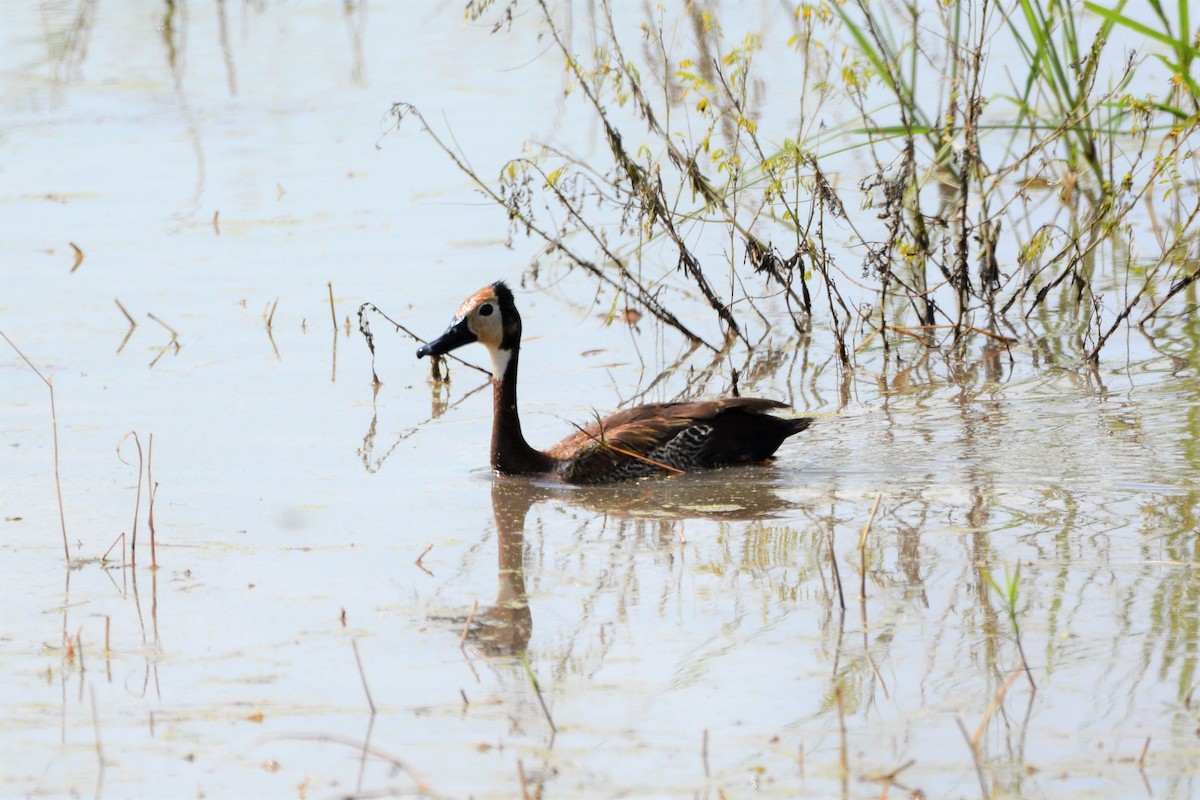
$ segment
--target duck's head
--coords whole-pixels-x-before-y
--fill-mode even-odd
[[[419,348],[417,352],[418,358],[426,356],[440,356],[469,343],[478,342],[486,346],[493,356],[493,361],[498,364],[497,356],[503,351],[505,364],[508,355],[519,347],[521,335],[521,320],[516,308],[512,293],[504,282],[500,281],[485,287],[472,295],[460,306],[451,324],[441,336]]]

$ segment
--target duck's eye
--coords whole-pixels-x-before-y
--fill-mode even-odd
[[[482,316],[490,316],[493,312],[493,307],[490,303],[486,303],[479,307],[479,314]]]

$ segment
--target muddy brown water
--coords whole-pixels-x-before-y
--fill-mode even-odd
[[[984,341],[953,352],[865,347],[850,371],[837,370],[824,329],[803,344],[781,337],[770,356],[740,353],[716,365],[695,356],[658,381],[684,348],[661,331],[607,326],[577,275],[518,291],[527,334],[521,386],[527,436],[543,446],[628,398],[667,399],[703,378],[712,394],[729,390],[728,366],[743,368],[742,391],[785,399],[819,420],[767,466],[595,489],[491,477],[486,467],[490,396],[476,372],[454,366],[451,387],[434,390],[411,342],[376,318],[378,394],[354,311],[370,300],[426,336],[440,332],[462,297],[492,279],[517,280],[531,250],[504,248],[503,216],[483,204],[416,131],[381,139],[391,102],[406,98],[450,122],[461,145],[493,170],[540,129],[538,99],[559,91],[560,65],[529,61],[530,31],[500,39],[463,24],[455,8],[334,7],[187,7],[167,48],[161,12],[87,5],[81,23],[58,7],[6,9],[0,161],[0,328],[54,384],[70,569],[63,564],[48,390],[6,343],[0,362],[3,614],[0,618],[0,796],[518,797],[523,789],[550,797],[834,796],[1195,797],[1200,793],[1198,470],[1198,355],[1195,326],[1164,324],[1152,338],[1131,332],[1092,370],[1050,340],[1028,336],[1007,351]],[[110,545],[133,532],[138,460],[130,430],[152,454],[158,571],[149,569],[148,489],[142,484],[136,569]],[[1016,622],[1035,691],[1024,671],[1004,597],[985,578],[1016,577]],[[566,118],[555,135],[589,138]]]

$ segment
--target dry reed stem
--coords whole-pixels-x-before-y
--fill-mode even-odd
[[[131,329],[137,327],[137,322],[118,299],[114,298],[115,303],[127,320]]]
[[[101,557],[101,561],[102,563],[106,561],[109,554],[114,547],[119,543],[121,544],[122,565],[122,569],[124,569],[124,551],[125,533],[121,532],[114,540],[114,541]]]
[[[374,338],[366,319],[365,313],[368,308],[381,316],[398,330],[404,333],[414,340],[422,344],[428,344],[428,341],[417,335],[404,326],[391,318],[372,303],[367,302],[362,304],[359,308],[358,314],[360,322],[359,329],[367,341],[373,360],[375,355]],[[452,353],[448,353],[437,358],[451,359],[467,367],[477,371],[491,378],[493,374],[488,370],[473,364]],[[375,375],[374,379],[376,384],[381,383]]]
[[[465,623],[460,639],[459,645],[461,650],[463,647],[470,630],[470,626],[477,610],[478,604],[478,600],[473,600],[472,605]]]
[[[841,683],[839,679],[835,689],[835,694],[838,712],[839,732],[840,741],[839,748],[839,760],[842,786],[845,790],[849,777],[847,732],[845,718],[844,697]],[[843,797],[847,793],[843,791]]]
[[[179,335],[175,329],[151,312],[147,312],[147,316],[159,324],[172,334],[172,341],[178,339]]]
[[[65,523],[65,514],[61,488],[59,448],[56,409],[54,390],[52,382],[43,375],[33,363],[12,341],[1,329],[0,335],[31,369],[47,387],[49,392],[52,420],[54,468],[55,481],[65,559],[68,565],[70,564],[70,555],[68,539]]]
[[[973,748],[978,748],[979,742],[983,734],[986,725],[1002,701],[1007,692],[1011,687],[1017,676],[1021,674],[1022,670],[1017,669],[1013,671],[1005,682],[996,693],[989,704],[973,736],[970,741]]]
[[[523,800],[530,800],[526,775],[524,771],[522,761],[518,758],[517,763],[517,767],[520,784],[521,794]]]
[[[135,509],[130,542],[131,566],[136,567],[136,538],[138,519],[140,515],[140,502],[143,468],[143,453],[139,438],[136,431],[129,431],[118,443],[116,450],[119,460],[127,464],[121,456],[121,448],[126,439],[132,436],[137,447],[138,457],[138,474],[137,491],[135,499]]]
[[[438,793],[432,791],[427,783],[410,767],[399,758],[368,743],[358,741],[349,737],[336,734],[315,734],[296,733],[271,738],[301,741],[331,742],[344,745],[358,749],[387,763],[394,768],[405,773],[413,783],[418,793],[424,796],[441,797]]]
[[[328,289],[332,325],[335,336],[338,330],[333,292],[332,287],[332,283],[330,280],[327,285]]]
[[[351,642],[357,665],[359,674],[371,713],[372,718],[376,715],[377,711],[369,687],[361,659],[356,640],[352,638]]]
[[[155,571],[158,567],[156,559],[156,537],[154,519],[154,502],[157,491],[157,484],[152,480],[153,433],[149,435],[147,458],[147,479],[148,501],[148,526],[150,534],[151,560],[151,569]]]
[[[522,651],[521,660],[539,703],[550,726],[553,735],[557,735],[557,728],[553,720],[543,696],[539,683],[533,671],[526,654]]]
[[[93,720],[93,725],[95,744],[95,748],[98,760],[98,771],[96,787],[94,797],[97,800],[102,796],[102,791],[106,766],[106,761],[104,756],[100,733],[96,700],[94,686],[89,686],[91,704]]]
[[[429,543],[413,563],[433,578],[433,573],[423,565],[422,560],[427,553],[431,551],[433,544]]]
[[[866,559],[866,544],[867,536],[878,509],[882,496],[882,492],[877,493],[866,523],[860,534],[859,541],[859,547],[861,566],[860,600],[866,600],[866,574],[867,570]]]
[[[708,729],[704,729],[702,736],[702,761],[704,769],[704,774],[706,779],[710,777],[710,769],[708,753],[709,732]]]
[[[1151,741],[1151,737],[1148,736],[1137,762],[1139,770],[1144,770],[1145,761],[1147,756]]]
[[[666,464],[626,449],[611,444],[607,442],[599,442],[605,447],[621,454],[652,465],[658,468],[677,474],[685,474],[686,471]]]
[[[602,427],[599,435],[593,434],[578,424],[571,422],[572,426],[591,440],[600,446],[651,465],[657,468],[676,474],[685,474],[686,471],[672,466],[624,448],[614,445],[603,438],[604,431]],[[597,414],[597,425],[601,422]]]
[[[69,272],[72,274],[75,273],[84,260],[84,252],[73,242],[68,242],[74,254],[74,258],[72,266]]]
[[[885,773],[881,773],[864,776],[864,780],[875,782],[893,783],[901,772],[916,764],[916,759],[909,759],[889,772]],[[888,789],[886,785],[883,790],[885,796]]]
[[[214,211],[214,214],[212,220],[212,224],[214,231],[215,235],[220,235],[219,218],[219,209]]]
[[[833,531],[831,529],[828,534],[827,538],[834,580],[838,593],[840,607],[843,612],[845,611],[845,604],[842,583],[836,557]]]
[[[983,769],[978,748],[973,744],[969,735],[960,718],[956,717],[955,720],[959,729],[970,748],[975,768],[983,796],[985,800],[991,796]]]

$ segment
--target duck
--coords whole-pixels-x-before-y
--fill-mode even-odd
[[[462,303],[444,334],[417,349],[417,358],[441,356],[471,343],[483,344],[492,360],[493,414],[490,460],[494,473],[556,479],[569,484],[602,484],[656,476],[674,475],[771,460],[784,440],[809,428],[813,418],[779,416],[774,413],[789,408],[785,403],[766,398],[738,397],[639,405],[576,427],[576,431],[545,451],[534,448],[524,438],[518,408],[518,366],[523,325],[511,289],[500,280],[475,292]]]

